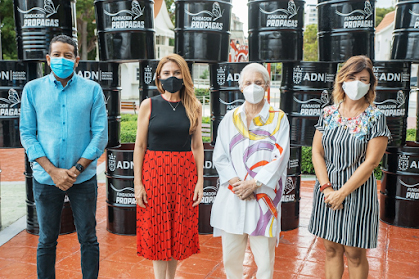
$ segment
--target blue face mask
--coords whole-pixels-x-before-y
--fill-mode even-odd
[[[52,71],[53,71],[55,75],[62,79],[68,78],[74,71],[74,67],[75,63],[73,60],[66,59],[61,57],[57,58],[52,58],[51,56],[50,63],[50,67]]]

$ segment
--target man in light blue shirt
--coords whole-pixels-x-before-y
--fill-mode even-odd
[[[22,96],[20,122],[21,141],[30,162],[34,162],[33,167],[34,185],[34,195],[39,225],[39,240],[37,252],[37,266],[38,278],[55,278],[56,245],[60,229],[60,218],[65,195],[69,196],[81,250],[81,265],[83,278],[97,278],[99,267],[99,246],[96,235],[96,217],[97,188],[96,173],[97,159],[101,156],[107,143],[107,117],[102,89],[97,83],[80,77],[73,73],[80,59],[77,55],[77,45],[69,36],[59,35],[51,40],[50,53],[46,56],[47,62],[52,70],[51,74],[28,83],[24,88]]]

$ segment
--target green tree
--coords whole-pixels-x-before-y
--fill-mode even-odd
[[[17,49],[15,28],[15,24],[13,14],[13,0],[0,0],[0,24],[1,46],[2,50],[1,52],[3,57],[0,57],[0,59],[11,60],[17,60]]]
[[[395,7],[391,7],[387,8],[376,8],[376,21],[375,26],[377,27],[381,22],[386,14],[390,12],[395,10]]]
[[[79,54],[82,60],[94,60],[96,56],[96,46],[97,36],[95,35],[95,31],[96,25],[94,24],[95,20],[94,2],[90,0],[77,0],[76,4],[78,37],[78,42]]]
[[[209,71],[206,69],[205,69],[200,76],[200,79],[208,79],[209,75]]]
[[[166,6],[171,20],[174,25],[175,25],[175,7],[174,0],[165,0]]]
[[[317,30],[317,24],[311,24],[306,27],[306,28],[304,32],[304,38],[303,53],[304,55],[303,60],[306,61],[318,61],[318,51]]]

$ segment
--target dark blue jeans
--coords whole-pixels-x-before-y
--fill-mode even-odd
[[[97,180],[95,176],[89,180],[79,184],[75,184],[65,192],[53,185],[40,184],[34,179],[33,189],[36,207],[39,226],[39,241],[37,251],[37,266],[38,278],[43,279],[51,279],[55,278],[56,247],[60,229],[60,219],[64,201],[65,194],[68,195],[72,209],[80,247],[81,255],[81,268],[84,279],[98,278],[99,262],[99,245],[96,234],[96,221],[97,189]]]

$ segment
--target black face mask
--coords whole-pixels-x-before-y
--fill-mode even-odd
[[[175,93],[179,91],[183,86],[183,79],[179,79],[173,76],[172,77],[165,79],[160,79],[160,81],[162,85],[164,90],[169,92],[171,93]]]

